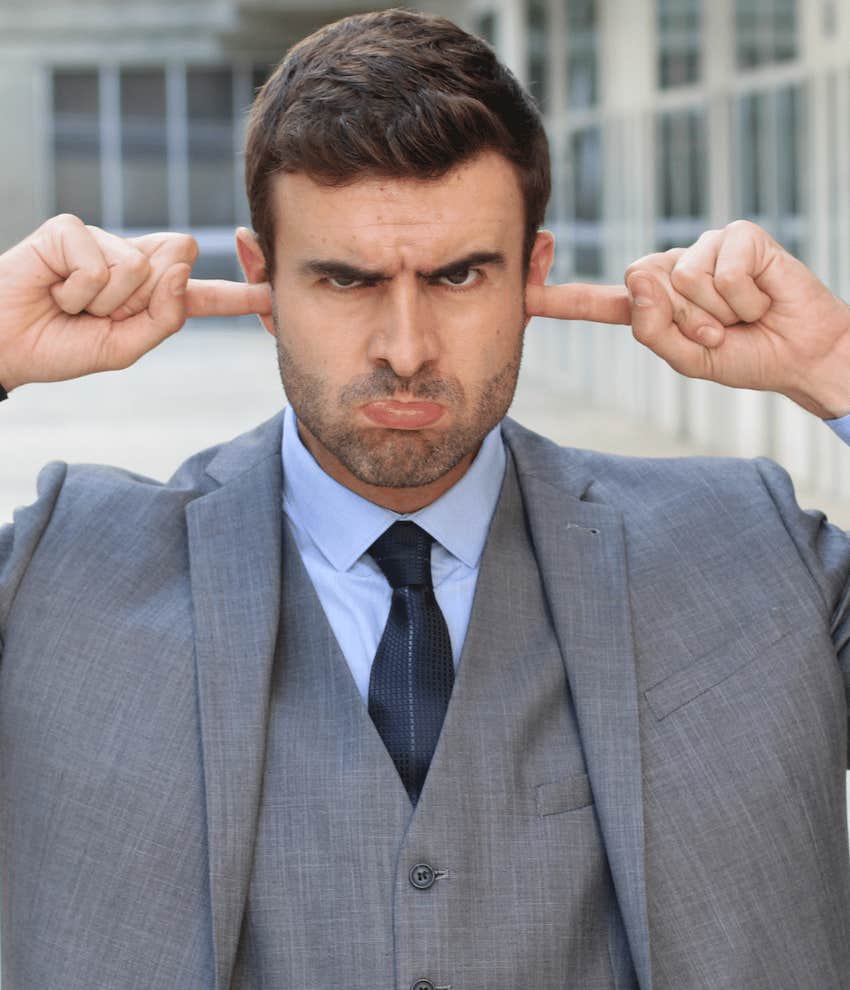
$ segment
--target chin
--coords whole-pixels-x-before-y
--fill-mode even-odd
[[[459,437],[432,430],[413,431],[388,429],[359,431],[355,438],[351,435],[347,443],[330,445],[324,444],[352,475],[364,484],[382,488],[416,488],[432,484],[447,474],[480,444],[480,438]]]

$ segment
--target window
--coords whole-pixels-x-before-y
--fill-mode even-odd
[[[798,53],[798,21],[797,0],[735,0],[736,57],[739,69],[746,69],[796,58]]]
[[[568,220],[566,227],[567,239],[572,252],[572,270],[577,275],[595,277],[602,276],[604,269],[604,261],[602,243],[603,193],[603,147],[601,126],[595,125],[572,131],[568,146],[567,181]]]
[[[584,108],[594,106],[598,101],[598,57],[597,53],[598,37],[596,0],[566,0],[567,30],[566,48],[567,60],[567,103],[572,108]]]
[[[837,0],[822,0],[821,11],[821,18],[822,32],[825,37],[832,37],[837,33],[838,19]]]
[[[563,0],[567,42],[564,46],[566,90],[566,114],[562,120],[555,121],[558,153],[553,160],[559,222],[553,225],[564,253],[558,252],[558,277],[567,279],[575,276],[597,278],[605,273],[604,231],[604,145],[600,101],[598,44],[599,46],[598,0]]]
[[[102,224],[100,107],[99,76],[97,70],[62,70],[54,73],[52,83],[53,139],[54,213],[72,212],[79,215],[92,225]]]
[[[738,158],[733,179],[737,179],[734,190],[738,213],[762,225],[790,251],[800,256],[804,255],[806,247],[805,209],[804,202],[805,175],[807,163],[804,156],[806,146],[805,117],[803,110],[805,90],[802,85],[786,86],[776,89],[746,93],[738,98],[735,107],[736,146]]]
[[[704,113],[700,108],[661,113],[656,122],[657,163],[656,168],[656,198],[658,206],[656,225],[656,244],[658,251],[691,244],[705,228],[707,209],[706,197],[707,185],[706,163],[707,159],[706,126]]]
[[[549,34],[547,0],[527,0],[527,66],[528,88],[543,114],[548,111],[548,96],[550,67],[548,53]]]
[[[659,87],[666,88],[697,83],[701,74],[701,43],[702,21],[701,0],[657,0],[658,44],[658,71]]]
[[[121,98],[121,155],[122,171],[123,227],[166,227],[169,221],[166,97],[166,83],[164,70],[159,69],[124,69],[120,76]]]
[[[242,107],[247,109],[256,90],[269,74],[268,65],[202,66],[198,67],[126,66],[117,69],[55,69],[52,73],[53,212],[70,212],[118,234],[167,229],[187,230],[197,238],[202,252],[195,271],[209,277],[239,277],[233,247],[233,226],[248,220],[247,205],[241,186]]]
[[[231,69],[191,69],[187,76],[189,174],[189,217],[191,226],[230,226],[236,223],[234,120],[233,95],[233,75]]]

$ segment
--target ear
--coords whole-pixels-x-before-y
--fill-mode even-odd
[[[555,240],[554,236],[550,231],[542,230],[537,233],[531,253],[527,280],[528,284],[545,284],[554,260]]]
[[[554,260],[555,238],[551,231],[542,230],[537,233],[530,257],[526,285],[545,285]],[[528,316],[525,321],[526,328],[530,320]]]
[[[236,232],[236,249],[239,261],[248,283],[254,284],[269,281],[264,257],[255,233],[247,228],[239,227]],[[276,336],[273,317],[269,315],[258,317],[265,328],[272,336]]]

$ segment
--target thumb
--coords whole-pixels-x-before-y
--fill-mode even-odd
[[[632,302],[632,325],[634,338],[664,360],[676,371],[686,376],[715,380],[715,366],[710,349],[686,335],[674,319],[674,305],[663,284],[652,274],[642,270],[627,277],[627,286]]]
[[[150,322],[162,339],[182,327],[186,319],[186,297],[187,285],[191,267],[185,263],[178,263],[168,270],[157,286],[149,302],[148,311]]]
[[[627,288],[632,301],[631,314],[631,322],[635,338],[652,349],[668,336],[673,320],[672,302],[663,287],[653,276],[646,272],[631,274],[627,281]]]
[[[186,286],[191,269],[187,263],[179,263],[171,267],[160,279],[149,301],[147,310],[125,320],[113,323],[111,337],[112,350],[119,367],[125,367],[152,349],[184,325],[186,318]]]

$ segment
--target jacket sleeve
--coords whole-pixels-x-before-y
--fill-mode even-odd
[[[767,458],[756,458],[755,463],[786,529],[817,588],[830,622],[830,632],[836,656],[844,681],[848,710],[850,715],[850,534],[828,521],[821,511],[801,509],[796,500],[791,480],[786,470]],[[847,765],[850,770],[850,748],[849,744]]]
[[[67,466],[65,462],[56,461],[46,464],[39,473],[37,481],[37,497],[34,503],[14,510],[13,522],[0,527],[0,653],[2,651],[8,619],[19,587],[51,517],[66,476]]]

